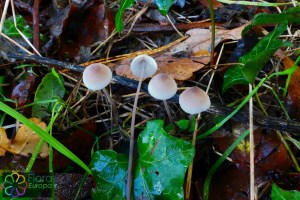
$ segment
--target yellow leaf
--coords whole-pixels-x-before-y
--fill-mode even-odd
[[[7,137],[6,132],[4,128],[0,128],[0,156],[4,156],[6,152],[6,151],[9,147],[10,145],[10,141]]]
[[[41,139],[39,135],[38,135],[28,127],[24,125],[21,125],[17,132],[15,139],[11,142],[11,145],[9,151],[13,153],[18,154],[25,156],[29,156],[35,151],[36,147],[40,140]],[[40,157],[44,158],[48,156],[49,152],[49,149],[47,143],[45,142],[42,147],[39,153],[40,153]],[[29,120],[33,122],[40,127],[45,130],[46,128],[46,124],[39,119],[37,118],[30,118]]]

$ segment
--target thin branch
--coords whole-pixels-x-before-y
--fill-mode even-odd
[[[267,128],[288,132],[295,135],[300,135],[300,122],[272,117],[267,117],[259,113],[254,111],[253,114],[253,118],[254,125],[262,127]],[[14,59],[28,61],[32,61],[48,66],[54,66],[63,69],[68,69],[74,72],[83,72],[84,67],[79,65],[60,61],[48,58],[36,56],[36,55],[17,54],[10,52],[5,55],[8,59]],[[207,112],[212,114],[219,115],[227,115],[232,112],[232,109],[220,104],[212,99],[212,104],[210,108]],[[138,82],[134,80],[125,77],[114,75],[113,77],[113,81],[118,84],[128,87],[133,88],[137,88]],[[232,119],[244,123],[249,123],[249,115],[247,110],[245,111],[242,110],[232,117]],[[143,92],[147,92],[147,84],[143,83],[141,90]],[[179,95],[175,95],[170,101],[174,102],[178,102]]]

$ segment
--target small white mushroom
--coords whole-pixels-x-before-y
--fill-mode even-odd
[[[151,57],[147,55],[139,55],[132,60],[130,67],[131,71],[135,76],[139,78],[139,79],[138,87],[136,93],[133,107],[131,124],[130,133],[130,144],[129,151],[128,172],[128,176],[126,191],[126,199],[129,200],[131,199],[132,184],[133,168],[133,159],[134,139],[134,135],[135,119],[138,100],[140,90],[143,79],[152,76],[157,70],[157,64],[155,60]]]
[[[166,100],[169,99],[175,95],[177,91],[177,86],[176,82],[170,75],[163,73],[162,73],[154,76],[150,81],[148,85],[148,90],[150,95],[155,98],[163,101],[165,107],[170,120],[171,121],[173,122],[173,118],[172,116]]]
[[[148,90],[151,96],[155,98],[160,100],[164,100],[169,99],[175,95],[177,91],[177,86],[176,82],[170,75],[163,73],[162,73],[154,76],[150,81],[148,85]]]
[[[112,73],[110,69],[110,68],[103,64],[99,63],[95,63],[88,66],[84,69],[83,76],[83,82],[87,88],[93,91],[98,90],[100,90],[106,87],[111,81],[112,77]]]
[[[186,112],[190,114],[198,114],[204,111],[208,110],[211,104],[209,96],[207,95],[205,91],[204,91],[198,87],[194,86],[185,90],[185,91],[180,94],[179,99],[179,103],[182,109]]]
[[[131,71],[136,77],[141,78],[146,78],[152,76],[157,70],[157,64],[155,60],[151,57],[147,55],[143,54],[134,58],[131,63],[130,68]]]
[[[180,94],[179,99],[179,103],[182,109],[186,112],[192,115],[194,114],[198,114],[195,124],[192,141],[193,146],[195,146],[197,133],[198,133],[198,123],[200,119],[200,113],[204,111],[208,110],[211,104],[210,99],[206,92],[201,89],[195,86],[193,87],[188,88]],[[191,163],[188,169],[187,175],[187,179],[185,191],[185,196],[189,196],[191,185],[191,180],[193,168],[193,163]]]

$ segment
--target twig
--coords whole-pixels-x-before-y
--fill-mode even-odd
[[[267,128],[288,132],[295,135],[300,135],[300,122],[289,120],[281,119],[273,117],[267,117],[259,113],[254,111],[253,116],[254,125],[262,127]],[[6,58],[28,61],[33,61],[47,66],[48,65],[57,67],[63,69],[68,69],[74,72],[83,72],[84,67],[76,64],[68,63],[48,58],[36,56],[36,55],[17,54],[12,52],[6,54]],[[219,115],[223,115],[225,116],[232,112],[232,109],[218,103],[212,99],[212,104],[210,108],[207,112],[212,114]],[[114,75],[113,77],[113,81],[121,85],[132,88],[137,88],[138,82],[134,80],[125,77]],[[242,111],[242,110],[232,117],[233,120],[237,120],[243,123],[249,123],[249,116],[247,111]],[[143,83],[141,90],[143,92],[147,92],[147,84]],[[170,101],[174,102],[178,102],[179,95],[175,95]]]
[[[215,23],[214,12],[213,7],[212,0],[208,0],[209,8],[210,12],[211,26],[211,50],[210,65],[214,65],[214,56],[215,40]]]
[[[36,49],[39,50],[40,44],[40,36],[39,19],[39,9],[40,1],[38,0],[34,0],[33,10],[32,14],[33,18],[33,44]]]

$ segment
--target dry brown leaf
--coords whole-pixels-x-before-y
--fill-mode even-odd
[[[157,73],[166,73],[172,76],[176,80],[186,80],[192,77],[194,72],[199,70],[209,63],[210,59],[211,32],[207,29],[194,29],[187,31],[187,35],[191,36],[179,44],[172,47],[166,52],[150,55],[157,61],[158,67]],[[244,29],[245,25],[232,30],[224,30],[216,29],[216,44],[225,40],[236,40],[241,38],[241,31]],[[117,74],[131,79],[136,79],[136,77],[131,73],[130,68],[130,63],[133,59],[125,59],[120,62],[114,65]],[[187,56],[181,57],[176,57],[173,55],[179,55],[186,52]]]
[[[192,55],[195,54],[200,51],[206,50],[210,51],[211,47],[211,31],[207,29],[202,29],[198,28],[200,29],[192,29],[186,32],[186,36],[187,35],[191,36],[181,43],[171,48],[169,53],[172,54],[182,51],[187,51],[192,53]],[[246,24],[242,26],[231,30],[217,29],[216,30],[216,35],[215,37],[216,45],[221,42],[227,40],[237,40],[241,38],[241,33],[247,24]]]
[[[203,62],[204,58],[200,59],[194,58],[196,59],[184,58],[178,58],[166,55],[162,55],[158,57],[153,56],[158,64],[158,68],[157,73],[166,73],[170,75],[176,80],[186,80],[192,76],[194,72],[202,68],[204,65],[200,63],[194,62],[196,61]],[[130,68],[130,63],[132,59],[127,59],[123,61],[116,68],[116,72],[118,75],[126,77],[132,79],[136,79],[136,77],[131,73]],[[209,56],[205,58],[205,59],[208,63],[209,59]]]
[[[223,7],[223,4],[222,4],[216,0],[212,0],[212,4],[214,9],[221,8]],[[209,5],[207,0],[199,0],[199,2],[208,8],[209,8]]]
[[[41,139],[39,135],[38,135],[28,127],[24,125],[21,125],[17,132],[15,139],[11,142],[10,148],[9,151],[13,153],[18,154],[25,156],[29,156],[35,151],[36,147],[40,140]],[[49,152],[49,149],[47,143],[45,142],[42,147],[40,151],[40,157],[44,158],[48,156]],[[44,130],[46,129],[46,125],[44,122],[37,118],[30,118],[29,120],[33,122]]]
[[[0,157],[5,155],[6,151],[6,149],[8,149],[10,145],[10,141],[7,137],[6,132],[4,128],[0,128]]]

